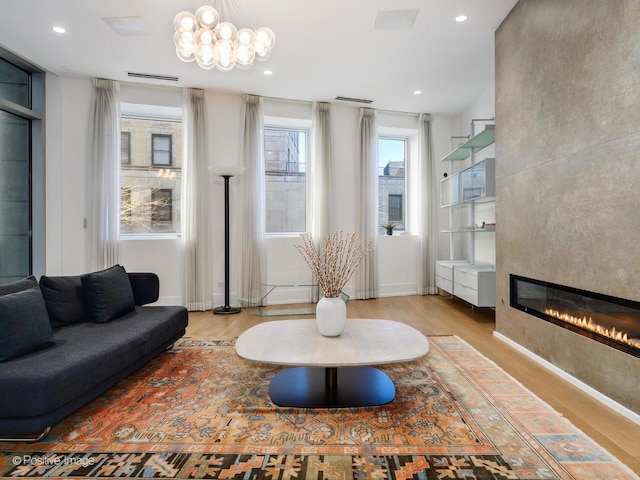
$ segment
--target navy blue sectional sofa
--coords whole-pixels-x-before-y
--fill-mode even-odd
[[[105,391],[168,348],[185,333],[188,322],[188,312],[184,307],[145,305],[157,301],[159,293],[159,279],[154,273],[128,273],[119,265],[109,269],[80,276],[50,277],[42,276],[39,283],[32,277],[10,284],[0,285],[0,441],[22,440],[35,441],[44,437],[52,426]]]

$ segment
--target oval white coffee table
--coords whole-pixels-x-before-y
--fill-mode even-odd
[[[358,407],[380,405],[391,402],[395,396],[395,388],[390,378],[384,372],[371,366],[414,361],[426,355],[429,349],[429,343],[424,335],[412,327],[396,321],[372,319],[349,319],[342,334],[337,337],[324,337],[319,333],[315,319],[296,319],[265,322],[252,327],[238,337],[235,348],[239,356],[249,361],[295,367],[285,369],[277,373],[270,383],[269,392],[272,402],[279,406],[310,408]]]

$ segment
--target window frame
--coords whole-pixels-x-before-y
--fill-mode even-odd
[[[280,130],[304,132],[306,137],[305,144],[305,207],[304,212],[305,216],[304,225],[304,231],[276,232],[268,232],[266,222],[266,197],[265,200],[265,235],[268,237],[296,237],[308,233],[309,229],[310,209],[310,204],[309,199],[311,186],[309,177],[311,156],[311,120],[289,118],[264,116],[263,137],[266,130]],[[265,188],[266,186],[266,179],[267,173],[265,157]],[[263,140],[263,149],[264,147],[264,138]]]
[[[121,102],[121,118],[128,118],[142,120],[170,122],[180,123],[184,128],[183,110],[181,107],[166,105],[154,105],[142,103],[137,103]],[[152,232],[146,233],[138,232],[132,233],[124,232],[119,232],[119,238],[124,241],[143,240],[157,240],[176,239],[181,237],[181,231],[179,232]],[[157,166],[152,163],[149,166],[159,171],[163,169],[167,169],[167,166]],[[176,167],[172,165],[168,169],[174,171],[178,168],[182,171],[182,167]],[[129,166],[121,163],[121,166]],[[151,143],[151,148],[153,151],[153,146]]]
[[[379,152],[379,143],[381,139],[387,140],[404,141],[404,163],[403,167],[404,173],[404,182],[402,198],[402,221],[392,220],[389,217],[389,204],[387,203],[387,223],[399,223],[404,227],[401,229],[394,229],[394,233],[402,234],[406,234],[410,231],[409,220],[408,203],[409,181],[409,171],[411,148],[411,135],[402,133],[389,133],[379,128],[376,145]],[[379,235],[385,235],[384,223],[378,225]],[[392,194],[388,193],[387,202]],[[380,169],[380,163],[377,168]],[[380,182],[377,187],[380,188]]]
[[[169,168],[173,166],[173,135],[169,134],[157,133],[151,133],[151,162],[152,166],[157,167],[165,167]],[[168,150],[160,150],[156,148],[156,139],[163,139],[168,137],[169,143]],[[156,152],[168,152],[169,156],[169,160],[168,163],[160,163],[156,161]]]
[[[45,151],[44,131],[45,127],[45,73],[41,70],[13,53],[0,47],[0,60],[28,74],[27,106],[16,103],[4,95],[0,97],[0,110],[25,120],[28,124],[28,190],[28,237],[27,241],[28,257],[28,274],[38,276],[44,274],[46,249],[45,242],[45,167],[44,163]],[[24,272],[19,272],[17,276],[24,277]]]

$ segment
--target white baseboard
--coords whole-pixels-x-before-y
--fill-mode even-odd
[[[499,332],[494,331],[492,335],[531,359],[542,366],[546,368],[586,393],[608,407],[619,413],[640,426],[640,415],[615,401],[578,379],[517,343]]]
[[[182,298],[179,296],[163,296],[165,297],[160,297],[157,302],[156,302],[152,305],[161,306],[171,306],[182,305]]]
[[[416,283],[397,283],[395,284],[380,284],[378,288],[378,296],[381,297],[408,296],[417,294],[417,287]]]

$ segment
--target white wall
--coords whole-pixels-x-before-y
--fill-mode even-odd
[[[88,128],[92,91],[92,80],[51,77],[47,84],[47,210],[46,275],[80,274],[89,270],[88,229],[84,228],[84,219],[91,220],[86,207],[89,194],[87,174]],[[332,105],[331,114],[335,164],[333,180],[333,229],[354,231],[358,190],[358,107]],[[161,304],[180,303],[180,239],[139,239],[123,241],[121,248],[121,263],[128,271],[153,271],[159,275],[161,282]],[[418,268],[418,240],[410,235],[381,236],[376,253],[379,262],[380,296],[415,294]],[[238,152],[242,105],[241,96],[207,91],[206,96],[210,132],[209,143],[211,165],[239,163]],[[273,283],[309,283],[312,278],[308,268],[294,246],[301,241],[297,236],[274,236],[267,239],[267,281]],[[223,184],[218,178],[212,178],[213,201],[211,212],[214,229],[212,248],[214,252],[213,279],[215,304],[222,304],[224,292],[224,213]],[[158,88],[135,88],[123,84],[121,100],[134,103],[180,105],[181,90]],[[265,115],[307,119],[311,119],[311,104],[299,102],[265,100]],[[436,116],[433,121],[434,151],[437,159],[447,154],[452,122],[447,118]],[[417,124],[416,116],[381,113],[377,123],[382,127],[405,129]],[[231,301],[237,297],[242,252],[235,247],[239,242],[231,240]],[[239,214],[233,207],[238,205],[236,179],[231,179],[231,239],[237,238]],[[304,289],[295,289],[274,298],[274,302],[309,301]],[[350,294],[354,294],[353,279],[345,290]]]
[[[59,78],[47,74],[46,149],[45,171],[46,181],[46,206],[45,273],[49,275],[73,275],[86,272],[88,267],[88,230],[84,228],[84,219],[88,217],[86,210],[87,180],[86,160],[88,149],[88,125],[92,88],[91,81]]]

